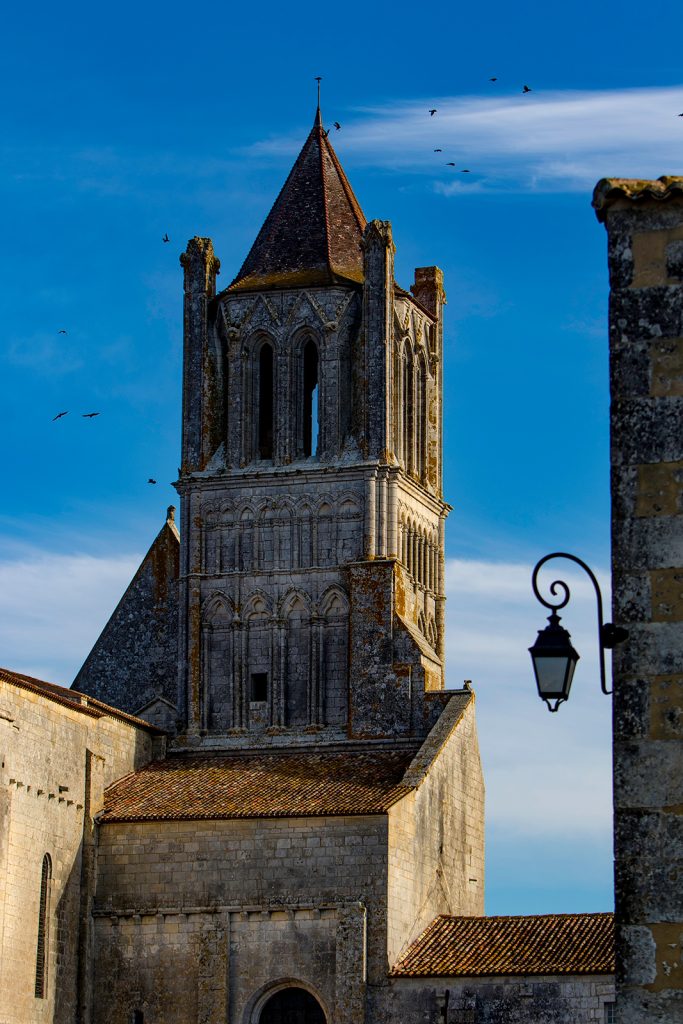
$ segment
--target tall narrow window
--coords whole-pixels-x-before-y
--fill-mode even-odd
[[[427,438],[428,434],[427,415],[427,373],[425,361],[421,354],[417,361],[417,467],[417,475],[424,479],[426,475],[427,461]]]
[[[305,457],[317,454],[319,426],[319,414],[318,405],[319,393],[318,370],[318,350],[314,341],[308,340],[305,345],[303,351],[303,453]]]
[[[44,998],[46,989],[47,959],[48,954],[49,894],[51,876],[51,860],[49,855],[45,854],[42,864],[39,909],[38,930],[36,956],[35,998]]]
[[[274,355],[272,346],[266,343],[261,346],[259,354],[258,407],[258,450],[260,458],[269,460],[273,458],[273,438],[274,372]]]
[[[406,347],[403,366],[403,458],[406,471],[410,473],[414,472],[414,433],[414,366],[412,353],[410,349]]]

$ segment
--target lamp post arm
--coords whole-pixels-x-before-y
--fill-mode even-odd
[[[555,611],[566,606],[571,596],[569,587],[563,580],[554,580],[549,587],[551,594],[556,595],[559,587],[563,591],[563,596],[559,601],[553,604],[542,597],[538,589],[537,578],[540,570],[550,559],[561,558],[569,560],[580,566],[589,577],[594,587],[597,604],[600,677],[601,687],[603,694],[611,694],[613,690],[608,690],[606,686],[606,679],[604,649],[609,649],[626,638],[627,634],[625,630],[603,621],[603,607],[601,591],[596,576],[587,564],[577,556],[564,552],[554,552],[543,557],[536,565],[532,574],[532,587],[535,595],[541,604]]]

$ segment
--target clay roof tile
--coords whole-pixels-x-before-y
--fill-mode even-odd
[[[354,282],[359,283],[364,279],[361,242],[366,220],[324,128],[318,112],[312,129],[287,179],[239,272],[227,290],[231,292]]]
[[[581,914],[556,914],[525,916],[457,917],[443,915],[436,918],[398,960],[391,971],[392,975],[405,977],[438,976],[593,974],[611,974],[615,970],[613,913],[585,913]]]

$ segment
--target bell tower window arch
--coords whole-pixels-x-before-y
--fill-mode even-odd
[[[267,340],[263,340],[256,350],[253,357],[254,385],[253,393],[254,399],[254,441],[255,457],[264,460],[272,460],[274,456],[275,394],[275,354],[273,345]]]
[[[320,396],[319,375],[319,356],[318,347],[313,337],[308,337],[304,342],[301,351],[301,398],[300,402],[301,420],[301,435],[302,439],[301,452],[304,457],[316,456],[319,448],[319,427],[320,417],[319,400]]]

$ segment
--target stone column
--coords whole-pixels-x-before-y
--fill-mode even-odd
[[[602,180],[595,189],[594,206],[607,229],[610,277],[610,326],[613,619],[629,631],[629,638],[613,652],[616,951],[617,955],[617,1020],[622,1024],[654,1021],[671,1024],[683,1018],[683,177],[654,181]]]
[[[391,445],[390,412],[390,392],[392,344],[394,275],[394,247],[390,222],[375,220],[367,224],[363,238],[364,259],[363,332],[365,341],[366,372],[363,390],[366,411],[365,426],[369,457],[385,461]]]
[[[210,449],[219,445],[222,420],[219,408],[222,396],[214,395],[215,377],[220,371],[213,358],[209,340],[208,304],[216,294],[216,277],[220,270],[220,262],[214,254],[211,239],[196,237],[188,242],[187,250],[179,258],[184,271],[184,341],[181,475],[204,467],[205,461],[213,453]]]
[[[376,552],[376,488],[377,482],[376,475],[376,471],[370,471],[366,477],[365,498],[365,557],[368,559],[374,559]]]

